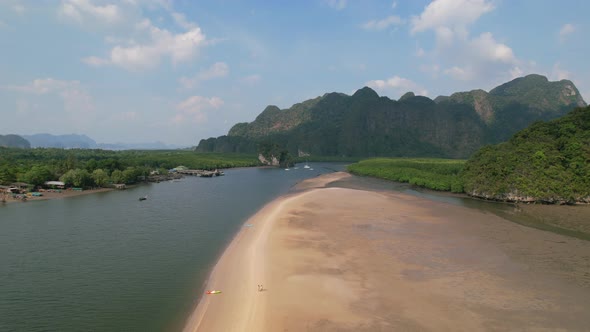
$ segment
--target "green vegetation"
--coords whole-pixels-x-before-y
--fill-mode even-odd
[[[273,157],[277,159],[280,167],[288,167],[294,165],[294,160],[290,153],[285,148],[280,146],[276,143],[271,141],[266,141],[259,144],[258,149],[258,153],[263,156],[266,160],[271,161]]]
[[[294,157],[301,151],[316,156],[357,158],[380,157],[410,157],[467,158],[484,145],[495,144],[509,139],[512,135],[539,120],[546,121],[562,116],[575,107],[586,105],[572,81],[549,82],[544,76],[530,75],[504,84],[488,92],[480,90],[453,94],[449,97],[438,97],[434,100],[408,92],[397,101],[379,95],[368,87],[358,90],[351,96],[340,93],[329,93],[282,110],[275,106],[268,106],[252,123],[240,123],[231,128],[227,136],[200,140],[197,150],[203,152],[231,152],[256,153],[260,142],[270,141],[285,149]]]
[[[576,109],[562,118],[548,122],[538,122],[516,134],[507,142],[482,148],[466,162],[462,160],[428,159],[369,159],[349,166],[349,171],[355,174],[372,176],[396,181],[405,182],[432,189],[466,193],[472,196],[503,201],[561,203],[590,202],[590,107]]]
[[[163,172],[180,165],[193,169],[204,169],[211,170],[219,168],[244,167],[260,165],[255,155],[238,154],[196,153],[192,151],[172,150],[152,151],[141,151],[137,150],[127,151],[92,150],[80,149],[45,149],[41,148],[31,149],[0,148],[0,184],[9,184],[17,181],[24,182],[37,186],[47,181],[59,179],[70,186],[81,187],[102,187],[112,183],[135,183],[140,177],[149,175],[151,171],[157,170]]]
[[[508,104],[515,103],[531,105],[533,109],[554,112],[562,107],[571,105],[579,107],[587,106],[573,82],[566,80],[551,82],[544,76],[535,74],[531,74],[524,77],[514,79],[513,81],[503,84],[491,90],[489,94],[493,99],[493,103],[498,106],[503,106],[500,104]]]
[[[23,148],[30,148],[31,146],[29,142],[29,141],[20,136],[16,135],[9,134],[11,135],[0,135],[0,147],[4,147]]]
[[[471,157],[465,166],[463,177],[467,193],[474,196],[500,200],[535,201],[556,203],[590,202],[590,107],[576,109],[562,118],[545,123],[539,122],[516,134],[507,142],[483,148]]]
[[[450,191],[458,193],[463,192],[463,187],[460,174],[465,163],[465,160],[439,159],[420,159],[398,158],[379,158],[364,160],[348,166],[348,171],[354,174],[359,175],[376,177],[401,182],[405,182],[430,189],[442,191]]]
[[[304,156],[302,157],[298,157],[294,158],[294,159],[296,163],[313,162],[357,162],[361,159],[357,157],[353,157],[331,156]]]

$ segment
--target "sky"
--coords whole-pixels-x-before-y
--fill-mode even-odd
[[[408,91],[431,98],[474,89],[488,90],[514,78],[533,73],[545,75],[551,80],[571,79],[584,97],[590,98],[590,45],[586,40],[590,27],[586,16],[590,9],[590,0],[387,0],[216,1],[184,0],[0,0],[0,134],[85,134],[100,143],[134,143],[159,141],[184,146],[196,146],[200,139],[224,135],[237,122],[252,122],[267,105],[275,105],[282,109],[329,92],[353,93],[364,86],[372,87],[381,95],[396,99]]]

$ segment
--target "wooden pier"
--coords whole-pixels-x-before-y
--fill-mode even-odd
[[[192,170],[188,169],[190,170],[177,170],[176,174],[177,173],[184,175],[197,176],[202,177],[206,177],[221,176],[225,174],[221,171],[217,170],[212,171],[206,170]]]

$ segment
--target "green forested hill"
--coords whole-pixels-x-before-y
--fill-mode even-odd
[[[282,110],[275,106],[268,106],[253,122],[236,124],[225,136],[200,141],[197,151],[210,152],[256,152],[256,147],[262,142],[271,142],[287,149],[294,155],[301,151],[318,156],[371,157],[376,156],[434,157],[466,158],[483,145],[499,143],[506,140],[516,132],[539,120],[550,120],[563,115],[575,107],[586,105],[574,84],[569,81],[549,82],[544,76],[530,75],[504,84],[490,91],[477,90],[454,94],[449,97],[440,96],[434,101],[428,98],[407,93],[397,101],[379,95],[367,86],[351,96],[340,93],[329,93]]]
[[[465,165],[463,173],[464,189],[469,195],[491,199],[518,201],[539,201],[553,203],[590,202],[590,107],[576,109],[564,117],[548,122],[538,122],[514,135],[509,141],[497,145],[484,147],[472,156]]]
[[[11,134],[8,135],[0,135],[0,147],[6,147],[25,148],[29,148],[31,147],[30,142],[20,136]]]

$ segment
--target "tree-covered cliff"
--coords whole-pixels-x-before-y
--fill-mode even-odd
[[[547,122],[538,122],[519,132],[508,141],[497,145],[484,147],[472,156],[465,165],[463,172],[464,191],[470,195],[490,199],[517,201],[537,201],[554,203],[590,202],[590,107],[578,108],[561,118]]]
[[[569,81],[549,82],[544,76],[530,75],[501,85],[488,93],[482,90],[454,94],[449,97],[440,96],[433,100],[408,93],[397,101],[379,95],[367,86],[350,96],[340,93],[329,93],[282,110],[275,106],[268,106],[253,122],[236,124],[225,136],[200,141],[197,151],[230,152],[255,152],[262,141],[272,141],[295,155],[300,151],[322,156],[368,157],[378,156],[435,157],[466,158],[484,145],[498,143],[506,140],[516,132],[539,120],[550,120],[563,115],[575,107],[586,105],[574,84]]]

